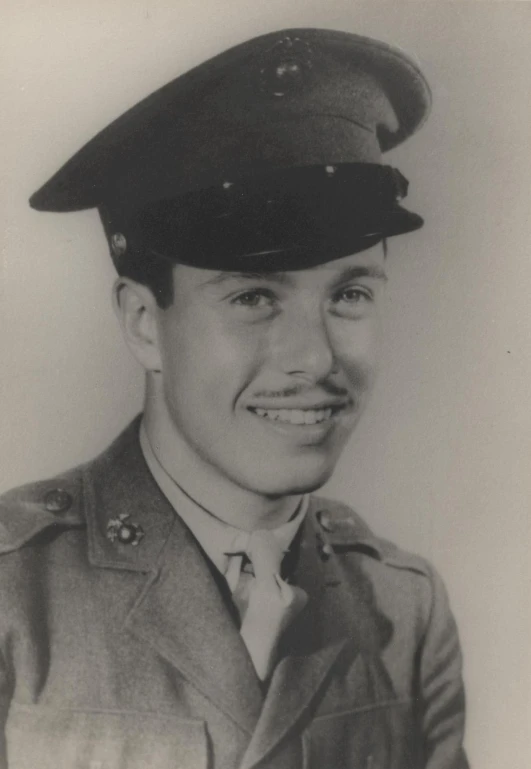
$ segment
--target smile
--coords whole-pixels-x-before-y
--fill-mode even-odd
[[[321,409],[274,409],[254,408],[250,409],[258,416],[272,421],[295,425],[314,425],[323,423],[331,419],[334,413],[339,411],[341,407],[329,407]]]

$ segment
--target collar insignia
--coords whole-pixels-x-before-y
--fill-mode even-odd
[[[127,545],[138,546],[145,534],[143,528],[130,520],[131,516],[126,513],[122,513],[116,518],[110,519],[107,524],[106,538],[112,543],[116,541],[122,544]]]

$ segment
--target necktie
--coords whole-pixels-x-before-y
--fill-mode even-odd
[[[247,541],[244,550],[252,565],[254,577],[242,572],[233,596],[241,614],[241,623],[240,634],[248,650],[259,678],[263,681],[267,679],[273,669],[277,647],[282,634],[294,618],[304,607],[308,599],[307,595],[301,588],[290,585],[281,578],[280,569],[284,553],[273,532],[266,530],[257,530],[246,537]]]

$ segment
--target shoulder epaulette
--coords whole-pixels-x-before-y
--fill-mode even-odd
[[[345,553],[351,551],[363,552],[376,558],[389,566],[414,571],[430,577],[431,571],[429,564],[421,557],[403,550],[392,543],[375,535],[365,521],[353,510],[346,504],[321,498],[315,498],[315,517],[326,541],[333,551],[337,553]]]
[[[77,528],[85,525],[80,503],[81,493],[79,475],[73,473],[48,481],[39,481],[13,489],[0,497],[0,554],[9,553],[24,546],[45,530],[51,528]]]

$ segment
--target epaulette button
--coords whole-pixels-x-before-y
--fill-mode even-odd
[[[47,492],[44,498],[44,504],[47,511],[55,514],[63,513],[70,509],[73,500],[71,495],[66,491],[60,488],[56,488]]]

